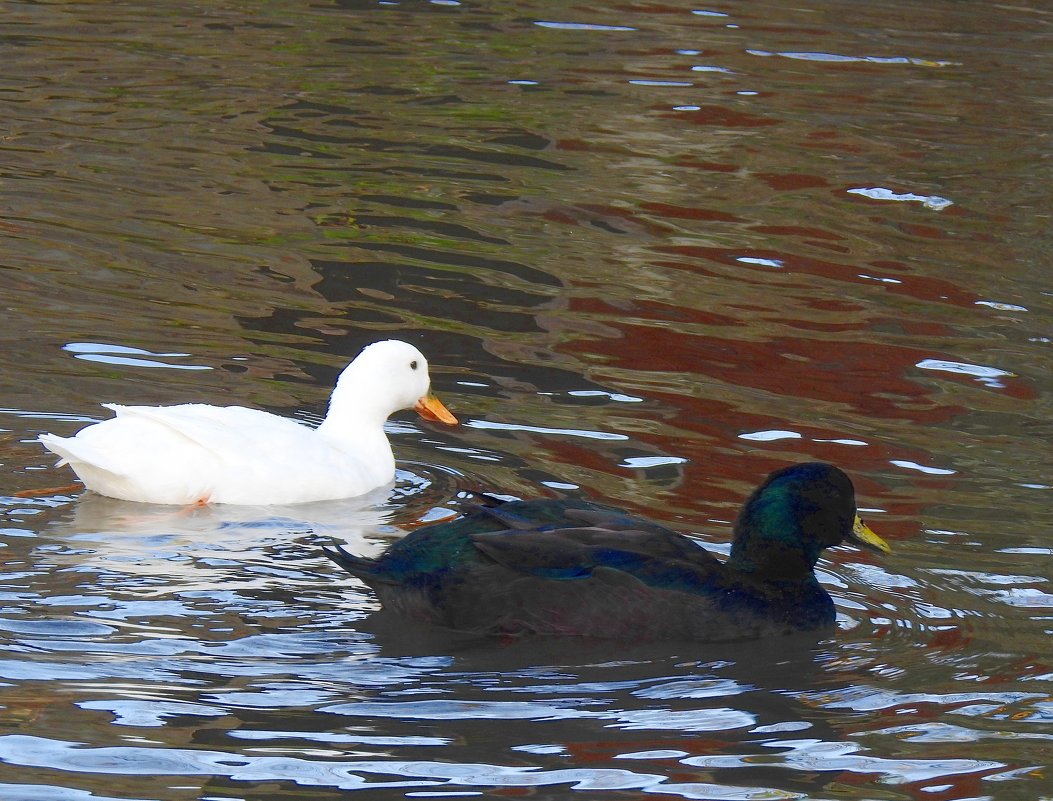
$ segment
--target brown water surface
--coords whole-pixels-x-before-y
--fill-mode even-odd
[[[1053,681],[1050,493],[1053,475],[1053,308],[1050,155],[1053,11],[1038,4],[844,2],[683,4],[328,0],[306,3],[1,2],[0,324],[0,799],[254,799],[441,796],[738,799],[1032,799],[1052,797]],[[828,459],[852,474],[868,521],[895,546],[888,558],[838,548],[820,566],[839,608],[839,630],[821,638],[726,645],[471,641],[386,619],[368,592],[321,557],[317,545],[337,538],[374,551],[404,527],[447,514],[460,490],[477,486],[514,495],[584,494],[646,513],[724,550],[738,503],[769,470],[801,459]],[[396,484],[363,499],[298,507],[173,510],[48,489],[72,480],[34,441],[42,430],[65,434],[107,414],[98,403],[238,403],[317,420],[338,371],[368,341],[393,336],[415,341],[431,360],[435,388],[465,425],[448,430],[399,414],[389,427],[400,469]]]

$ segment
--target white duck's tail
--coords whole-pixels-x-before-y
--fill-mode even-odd
[[[46,449],[59,456],[60,460],[55,465],[59,467],[71,463],[74,459],[72,452],[68,446],[72,440],[48,433],[39,435],[38,440]]]
[[[67,438],[48,433],[39,436],[39,440],[44,447],[61,458],[56,466],[69,465],[86,484],[91,488],[90,475],[97,473],[121,479],[126,478],[127,471],[105,453],[75,437]]]

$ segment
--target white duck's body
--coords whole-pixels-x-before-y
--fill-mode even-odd
[[[427,361],[417,349],[404,342],[390,340],[369,345],[341,374],[332,395],[327,416],[318,428],[262,411],[236,406],[225,407],[197,404],[157,407],[104,404],[117,414],[114,418],[88,426],[69,439],[46,433],[39,438],[44,446],[61,457],[59,464],[68,463],[88,488],[113,498],[163,504],[223,503],[232,504],[287,504],[358,496],[393,480],[396,462],[382,425],[390,414],[402,408],[415,408],[425,417],[455,424],[456,420],[431,393]]]

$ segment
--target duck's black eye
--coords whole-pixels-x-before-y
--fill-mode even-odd
[[[412,370],[417,370],[418,368],[418,360],[415,360],[411,361],[410,366]]]

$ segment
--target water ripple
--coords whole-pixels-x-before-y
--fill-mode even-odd
[[[686,783],[667,784],[664,776],[611,768],[575,769],[545,769],[484,764],[453,764],[440,762],[389,760],[338,760],[314,761],[300,757],[278,756],[239,756],[224,752],[138,746],[86,747],[79,743],[19,735],[0,735],[0,757],[9,764],[50,768],[56,770],[117,775],[224,776],[235,782],[261,782],[290,781],[299,786],[375,790],[383,788],[460,786],[465,787],[544,787],[566,785],[571,789],[589,791],[636,790],[677,794],[687,798],[710,798],[714,785]],[[801,795],[760,788],[740,787],[718,791],[717,798],[795,798]],[[395,780],[371,781],[364,776],[398,776]]]
[[[996,761],[957,759],[893,759],[857,754],[861,746],[850,743],[835,743],[808,739],[788,741],[773,740],[763,743],[766,747],[788,749],[763,760],[765,765],[797,770],[881,775],[883,783],[898,784],[922,782],[977,773],[988,773],[1006,766]],[[709,757],[691,757],[681,760],[686,764],[709,769],[747,767],[753,760],[751,755]]]
[[[265,795],[281,798],[361,789],[390,797],[648,795],[706,799],[1035,798],[1047,796],[1052,685],[1049,520],[1050,277],[1048,266],[1048,16],[1019,4],[847,4],[575,5],[340,0],[336,3],[209,4],[207,14],[158,14],[143,4],[14,3],[4,18],[5,65],[0,350],[0,762],[0,800],[76,801]],[[487,640],[417,626],[380,611],[374,594],[319,553],[335,540],[363,555],[453,511],[470,487],[521,498],[554,493],[607,501],[692,533],[725,555],[738,505],[771,469],[817,458],[845,467],[871,524],[894,544],[888,557],[835,547],[817,570],[837,605],[837,627],[805,638],[732,644]],[[99,403],[239,402],[317,424],[338,371],[367,341],[397,335],[427,352],[436,391],[467,424],[447,430],[397,412],[386,427],[398,461],[396,482],[356,505],[187,510],[114,503],[73,487],[36,440],[42,429],[71,431],[95,418]]]

